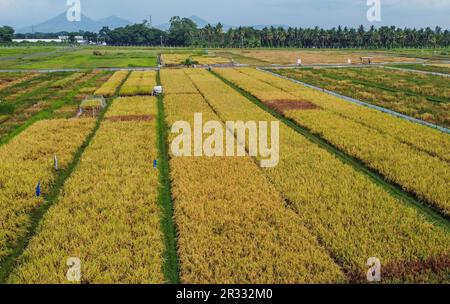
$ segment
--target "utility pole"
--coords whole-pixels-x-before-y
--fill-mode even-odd
[[[161,48],[163,48],[163,37],[161,34],[160,38],[161,44]]]

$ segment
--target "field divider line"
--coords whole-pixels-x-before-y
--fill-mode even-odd
[[[159,174],[158,202],[161,212],[160,226],[164,236],[165,252],[164,250],[163,274],[168,284],[180,284],[180,268],[177,247],[177,229],[174,220],[174,203],[172,197],[169,158],[169,150],[167,126],[165,120],[166,116],[164,106],[164,95],[157,95],[157,105],[158,111],[157,126],[158,159],[157,166]],[[161,85],[160,74],[158,70],[156,77],[156,81],[157,85]]]
[[[16,265],[18,258],[23,254],[32,238],[36,235],[41,221],[49,209],[56,204],[67,180],[68,180],[78,165],[85,150],[91,143],[100,127],[106,113],[111,105],[113,100],[118,97],[119,90],[129,75],[125,79],[118,88],[115,93],[115,95],[107,99],[106,107],[100,111],[93,129],[76,152],[72,161],[67,168],[57,175],[55,180],[48,194],[44,195],[45,203],[40,206],[30,214],[31,222],[30,228],[24,236],[18,240],[17,245],[10,255],[8,255],[0,265],[0,284],[5,284]]]
[[[446,74],[444,73],[427,71],[417,70],[407,68],[403,68],[388,66],[383,66],[383,68],[392,70],[396,70],[400,71],[416,73],[430,75],[446,77],[450,77],[450,74]]]
[[[0,73],[40,73],[44,74],[60,72],[75,72],[98,71],[157,71],[161,68],[157,67],[134,67],[132,68],[78,68],[56,69],[9,69],[1,70],[0,68]]]
[[[440,131],[444,133],[450,134],[450,129],[433,124],[399,113],[385,108],[367,103],[335,92],[318,87],[284,76],[280,75],[264,69],[256,68],[258,70],[272,75],[304,86],[333,96],[339,98],[357,105],[366,107],[386,113],[393,116],[407,120],[411,122],[432,128]]]
[[[385,179],[381,174],[369,168],[357,158],[347,154],[326,140],[316,135],[306,128],[270,108],[252,94],[242,89],[213,71],[210,72],[256,105],[276,118],[295,131],[300,134],[313,143],[334,155],[345,164],[352,166],[357,171],[362,173],[372,181],[409,206],[414,208],[424,214],[430,222],[450,232],[450,217],[443,214],[438,210],[420,201],[417,196],[404,190],[401,186]]]

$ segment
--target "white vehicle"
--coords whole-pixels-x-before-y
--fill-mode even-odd
[[[156,86],[153,88],[153,92],[152,95],[156,96],[161,94],[163,93],[163,89],[162,86]]]

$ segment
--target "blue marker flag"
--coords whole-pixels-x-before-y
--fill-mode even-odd
[[[40,197],[41,193],[41,185],[40,181],[39,181],[36,187],[36,197]]]
[[[157,168],[157,160],[154,160],[153,164],[154,168]]]

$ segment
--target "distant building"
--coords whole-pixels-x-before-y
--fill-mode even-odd
[[[46,42],[51,43],[49,42],[60,43],[65,43],[69,42],[70,37],[68,36],[58,36],[58,38],[42,39],[13,39],[13,42],[21,43],[22,42],[38,43],[39,42]],[[85,37],[81,36],[75,36],[74,38],[78,44],[88,44],[88,41],[83,38]]]
[[[60,39],[56,38],[52,39],[13,39],[13,42],[21,43],[22,42],[28,42],[32,43],[43,42],[53,42],[60,43],[64,42]]]

